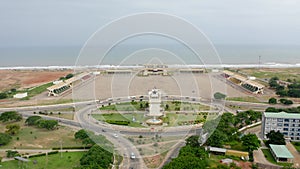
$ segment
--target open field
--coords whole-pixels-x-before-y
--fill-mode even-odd
[[[291,79],[291,80],[295,79],[298,81],[300,81],[300,68],[254,68],[250,69],[239,69],[240,71],[248,75],[254,76],[258,78],[265,79],[269,79],[269,78],[277,76],[279,79],[284,80]]]
[[[43,168],[48,169],[72,169],[72,168],[80,165],[80,161],[81,157],[86,153],[84,152],[66,152],[61,154],[61,153],[49,155],[48,156],[34,157],[28,159],[30,160],[27,164],[25,163],[23,164],[18,162],[17,160],[9,161],[1,163],[3,169],[14,169],[18,168],[33,169],[39,169]],[[36,160],[36,164],[32,163]]]
[[[1,79],[0,90],[1,91],[9,90],[13,88],[22,89],[30,88],[44,84],[58,79],[63,76],[65,76],[73,71],[69,70],[0,70],[0,75]]]
[[[143,77],[131,75],[101,75],[96,77],[95,80],[78,87],[73,95],[76,100],[85,100],[97,98],[103,99],[104,98],[114,98],[123,97],[144,95],[148,95],[148,91],[155,87],[159,89],[164,93],[168,95],[187,96],[193,97],[212,98],[215,92],[220,92],[225,93],[229,97],[240,97],[247,96],[247,94],[243,92],[236,89],[220,80],[221,79],[216,78],[214,74],[175,74],[172,76],[153,76]],[[65,98],[70,98],[73,96],[69,94],[63,97]],[[191,81],[191,83],[186,83],[187,81]]]
[[[62,141],[62,145],[65,146],[81,146],[81,142],[76,140],[75,141],[74,135],[75,131],[69,130],[71,129],[63,126],[59,126],[59,129],[55,130],[48,130],[35,127],[27,126],[24,125],[24,119],[23,121],[15,123],[13,124],[18,124],[22,127],[19,133],[13,137],[12,141],[7,145],[3,146],[0,147],[3,149],[9,149],[18,148],[22,149],[26,148],[30,149],[30,148],[34,149],[38,148],[39,149],[47,149],[55,147],[60,147],[60,141]],[[0,123],[0,131],[6,131],[5,126],[9,123]]]

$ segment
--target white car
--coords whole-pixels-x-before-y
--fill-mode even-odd
[[[119,136],[117,134],[113,134],[113,136],[117,138]]]
[[[135,159],[136,157],[134,153],[132,152],[130,156],[131,159]]]

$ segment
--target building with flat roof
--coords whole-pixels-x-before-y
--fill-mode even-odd
[[[68,90],[68,89],[72,88],[74,82],[75,83],[77,81],[82,80],[86,80],[87,77],[91,77],[88,75],[91,73],[82,73],[80,74],[75,76],[69,79],[63,81],[47,88],[48,92],[48,96],[58,96]]]
[[[18,99],[23,98],[24,98],[28,96],[28,93],[26,92],[24,93],[18,93],[13,96],[13,98],[20,98]]]
[[[294,158],[294,157],[290,152],[285,145],[278,145],[270,144],[270,149],[272,154],[274,158],[277,162],[287,162],[292,163]]]
[[[145,63],[144,68],[141,72],[143,76],[156,75],[161,75],[166,76],[168,75],[168,71],[167,70],[168,66],[167,65],[151,64],[146,64]]]
[[[267,139],[266,134],[270,132],[271,130],[278,131],[283,134],[285,138],[288,138],[293,141],[300,141],[300,114],[296,113],[276,112],[264,112],[262,116],[262,130],[261,128],[262,133],[262,137],[263,139]]]

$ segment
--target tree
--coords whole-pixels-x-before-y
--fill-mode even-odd
[[[286,100],[284,104],[285,105],[289,105],[293,104],[293,101],[291,100]]]
[[[172,160],[171,162],[163,167],[163,169],[194,169],[207,168],[208,164],[209,163],[205,160],[202,160],[197,157],[191,156],[181,156],[177,158]]]
[[[189,145],[195,147],[199,147],[200,145],[199,140],[199,136],[195,135],[191,136],[190,137],[186,139],[186,145]]]
[[[8,158],[12,158],[17,156],[21,156],[20,155],[18,152],[18,151],[9,150],[5,152],[7,153],[6,156]]]
[[[269,107],[264,111],[267,112],[278,112],[278,109],[277,109],[273,107]]]
[[[0,147],[2,145],[6,145],[11,141],[12,137],[9,135],[5,133],[0,133]]]
[[[72,78],[74,75],[72,74],[68,74],[68,76],[67,74],[65,78],[68,79]]]
[[[278,77],[272,77],[269,81],[269,86],[272,88],[277,88],[275,87],[279,86],[277,82],[279,79]]]
[[[217,92],[214,94],[214,98],[219,100],[227,98],[226,97],[226,95],[219,92]]]
[[[25,122],[25,124],[30,125],[28,126],[33,125],[37,125],[39,120],[40,120],[43,118],[39,116],[31,116],[27,118]]]
[[[74,134],[75,139],[79,139],[83,140],[84,139],[89,138],[89,136],[86,130],[82,129],[78,131]]]
[[[169,105],[167,103],[165,106],[165,110],[169,110]]]
[[[43,128],[50,130],[56,129],[54,128],[57,127],[58,123],[56,120],[46,120],[42,119],[38,121],[38,127]]]
[[[9,112],[5,112],[0,115],[0,121],[4,122],[11,121],[21,121],[22,119],[22,115],[15,111],[7,111]]]
[[[241,138],[242,142],[243,145],[247,147],[248,151],[251,152],[254,150],[258,150],[256,149],[260,147],[260,141],[256,135],[254,134],[248,134],[246,135],[245,135]]]
[[[225,141],[229,140],[228,139],[227,135],[221,131],[220,131],[217,129],[216,129],[213,134],[209,137],[206,143],[208,145],[214,147],[222,147]]]
[[[105,150],[98,145],[96,143],[95,145],[91,147],[89,151],[80,159],[80,163],[82,167],[93,169],[105,168],[109,168],[110,164],[112,164],[113,160],[113,155],[112,153]]]
[[[268,135],[266,135],[269,140],[268,139],[266,143],[267,145],[272,144],[281,145],[285,145],[285,142],[284,135],[278,131],[274,132],[276,131],[272,130],[268,133],[266,134]]]
[[[0,99],[4,99],[8,97],[6,93],[2,92],[1,94],[0,92]]]
[[[7,131],[5,132],[11,135],[14,135],[18,133],[20,129],[20,125],[16,124],[8,124],[6,127]]]
[[[268,104],[277,104],[277,99],[275,98],[270,98],[268,102],[270,103]]]

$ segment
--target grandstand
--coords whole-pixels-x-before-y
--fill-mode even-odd
[[[245,89],[249,91],[254,94],[263,94],[265,86],[249,78],[247,78],[245,77],[230,71],[226,70],[224,70],[222,76],[224,77],[231,82],[237,85],[241,86]]]

